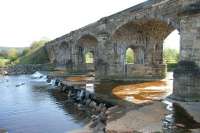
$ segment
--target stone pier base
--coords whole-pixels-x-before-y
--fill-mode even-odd
[[[180,61],[176,69],[174,71],[174,78],[173,93],[172,98],[177,99],[175,100],[188,101],[200,101],[200,70],[198,66],[193,62],[189,61]]]

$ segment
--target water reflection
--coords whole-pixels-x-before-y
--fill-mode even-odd
[[[151,82],[148,82],[136,84],[120,85],[116,87],[112,90],[112,93],[116,96],[121,99],[123,99],[127,101],[132,102],[136,104],[141,104],[152,101],[153,100],[158,100],[163,99],[172,93],[173,80],[172,79],[172,74],[168,74],[167,78],[163,80]]]
[[[199,123],[196,121],[194,119],[186,110],[179,105],[180,104],[170,102],[165,100],[164,103],[167,104],[167,108],[170,112],[170,113],[166,115],[163,121],[163,130],[167,132],[178,132],[189,133],[190,131],[190,129],[196,129],[200,128],[200,123]]]
[[[94,77],[91,77],[83,75],[82,76],[78,75],[80,76],[74,76],[65,78],[66,81],[76,82],[77,80],[77,82],[86,81],[90,81],[94,80]]]
[[[5,128],[11,133],[42,133],[46,132],[51,133],[61,133],[66,132],[83,127],[86,123],[87,119],[87,116],[79,115],[76,110],[72,105],[68,105],[64,103],[64,99],[59,100],[58,96],[55,96],[55,92],[51,89],[50,90],[51,86],[41,80],[36,80],[28,76],[23,75],[19,76],[12,76],[0,77],[0,128]],[[16,85],[20,85],[17,88]],[[23,85],[20,83],[24,83]]]

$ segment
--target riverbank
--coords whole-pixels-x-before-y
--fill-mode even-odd
[[[37,71],[49,71],[53,70],[54,66],[53,64],[18,64],[20,65],[16,65],[5,67],[1,67],[0,70],[0,75],[15,75],[28,74],[32,74],[36,72]]]

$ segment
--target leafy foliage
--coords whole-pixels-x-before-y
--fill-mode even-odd
[[[167,64],[172,63],[177,63],[179,60],[179,52],[175,49],[168,49],[170,48],[164,50],[164,60],[165,60]]]
[[[126,52],[126,64],[134,64],[134,53],[132,49],[130,48],[128,48]]]
[[[1,58],[0,59],[0,67],[4,67],[11,61],[9,59]]]
[[[88,51],[85,55],[85,62],[91,64],[89,63],[93,63],[93,53],[89,52]]]
[[[166,61],[167,65],[167,70],[169,71],[173,71],[176,67],[179,60],[179,52],[175,49],[168,49],[170,48],[164,50],[164,60]]]
[[[8,59],[9,58],[11,62],[16,60],[17,59],[19,55],[16,49],[13,48],[13,49],[8,50],[7,55]]]
[[[47,41],[48,40],[42,40],[38,41],[34,41],[31,46],[30,48],[27,48],[23,50],[22,55],[16,62],[18,64],[41,64],[48,63],[49,61],[47,53],[45,48],[44,47],[44,46]]]

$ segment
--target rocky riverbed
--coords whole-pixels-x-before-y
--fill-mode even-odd
[[[6,67],[0,68],[0,75],[15,75],[28,74],[32,74],[36,72],[37,71],[48,71],[53,69],[54,67],[54,65],[50,64],[22,64],[20,65],[15,65]]]
[[[73,131],[73,133],[94,133],[98,132],[115,133],[127,133],[131,132],[140,133],[150,133],[162,132],[179,133],[186,132],[184,133],[193,132],[199,132],[200,125],[199,122],[199,117],[200,115],[196,112],[200,112],[200,108],[196,106],[200,104],[199,102],[190,103],[188,102],[181,102],[173,101],[167,98],[172,92],[172,83],[173,85],[172,72],[167,77],[167,78],[161,81],[142,83],[122,85],[118,85],[114,87],[108,88],[110,86],[104,85],[108,90],[111,89],[111,91],[107,91],[107,96],[111,96],[111,92],[122,100],[120,100],[111,106],[106,108],[101,111],[96,111],[102,109],[101,104],[105,104],[106,102],[99,104],[95,98],[98,94],[99,90],[95,90],[96,93],[88,100],[80,100],[81,89],[73,92],[71,91],[69,86],[61,86],[60,88],[64,93],[71,94],[67,96],[75,100],[70,101],[77,106],[77,108],[89,111],[92,115],[92,119],[91,123],[87,125],[82,129]],[[100,98],[102,98],[106,101],[112,101],[113,98],[106,98],[101,95]],[[73,78],[69,78],[67,79],[83,79],[75,77]],[[104,90],[106,88],[100,88]],[[104,95],[106,94],[103,90]],[[80,102],[77,103],[77,101],[82,101]],[[101,86],[100,84],[96,86]],[[78,81],[76,80],[76,84]]]

